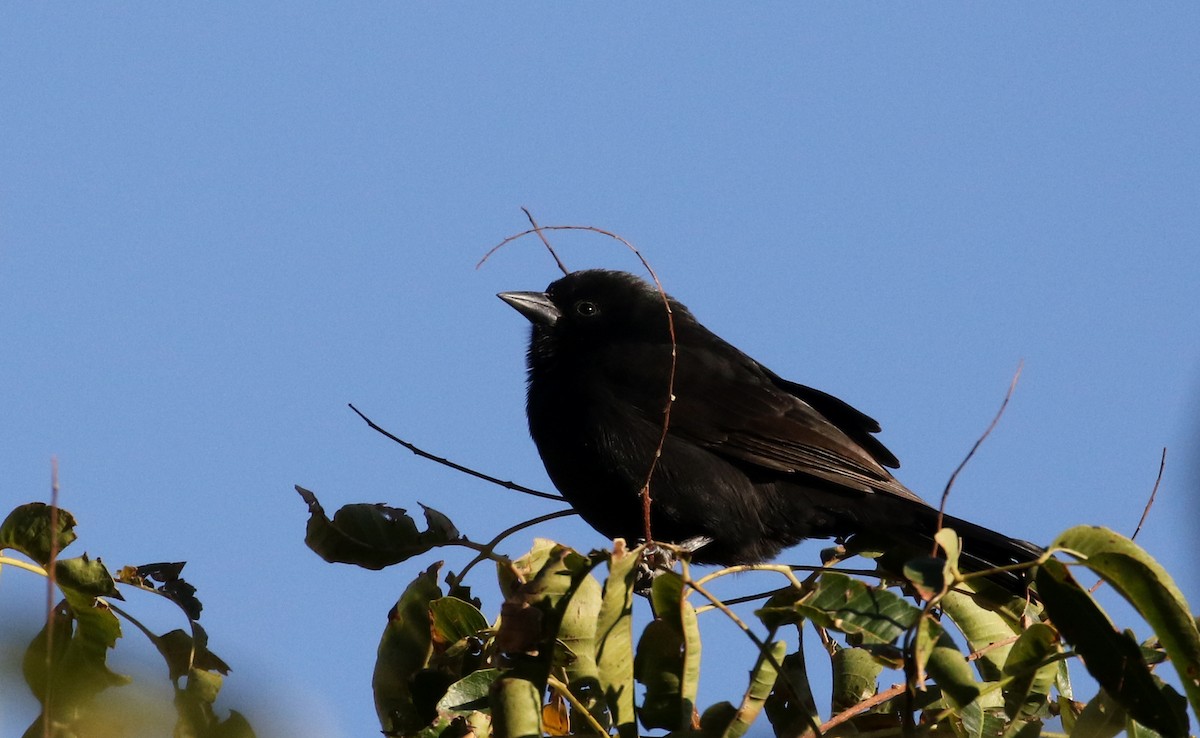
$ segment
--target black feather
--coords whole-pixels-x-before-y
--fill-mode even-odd
[[[937,527],[937,512],[890,475],[899,462],[875,436],[881,426],[873,419],[831,395],[783,379],[702,326],[682,304],[671,299],[677,352],[669,430],[651,482],[653,536],[660,541],[680,542],[700,537],[712,539],[693,554],[693,562],[727,564],[761,562],[806,538],[867,538],[927,552]],[[671,367],[671,339],[661,294],[643,280],[622,272],[591,270],[573,273],[551,284],[544,293],[503,293],[499,295],[533,322],[528,358],[528,418],[531,433],[552,481],[588,523],[609,538],[639,539],[643,536],[641,490],[660,438]],[[943,523],[964,538],[963,568],[979,570],[1036,559],[1040,548],[947,515]],[[1024,588],[1020,575],[998,575],[993,579],[1014,592]]]

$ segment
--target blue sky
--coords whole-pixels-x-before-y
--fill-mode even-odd
[[[220,705],[245,711],[262,735],[362,736],[377,730],[368,686],[378,635],[395,596],[435,556],[378,573],[325,564],[302,545],[306,511],[291,485],[312,488],[329,508],[360,501],[434,505],[477,539],[552,508],[424,463],[371,432],[345,407],[350,402],[405,439],[498,476],[549,489],[522,414],[525,321],[493,297],[500,290],[542,288],[557,272],[534,239],[511,245],[478,271],[473,265],[490,246],[526,227],[521,205],[547,224],[589,224],[616,231],[638,244],[670,290],[709,326],[783,376],[834,393],[880,420],[905,484],[932,500],[995,412],[1020,361],[1025,371],[1003,421],[955,485],[951,512],[1043,544],[1069,526],[1088,522],[1133,531],[1167,445],[1168,469],[1141,542],[1175,574],[1194,607],[1200,598],[1195,546],[1200,387],[1200,135],[1200,6],[1181,3],[1038,6],[845,4],[489,6],[293,2],[249,4],[6,5],[0,12],[0,498],[5,507],[48,497],[50,458],[60,461],[61,503],[81,519],[77,546],[113,565],[186,559],[214,650],[235,667]],[[743,644],[712,618],[704,703],[737,697],[744,685]],[[0,618],[21,638],[37,629],[42,583],[10,570],[0,582]],[[568,267],[639,268],[632,256],[602,237],[555,235]],[[578,520],[548,524],[539,532],[585,549],[604,542]],[[4,689],[0,725],[31,720],[33,701]],[[787,552],[787,562],[815,562],[821,543]],[[179,625],[166,610],[148,619],[165,629]]]

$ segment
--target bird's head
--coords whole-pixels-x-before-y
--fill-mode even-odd
[[[544,292],[503,292],[497,296],[525,316],[534,325],[530,351],[531,362],[542,355],[546,358],[568,351],[576,352],[602,348],[625,342],[649,343],[669,343],[666,309],[661,294],[644,280],[625,272],[602,270],[586,270],[571,273],[549,285]],[[687,315],[686,308],[672,300],[671,307],[678,322],[680,314]]]

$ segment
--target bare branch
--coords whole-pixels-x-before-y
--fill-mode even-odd
[[[1161,482],[1165,467],[1165,462],[1167,449],[1164,446],[1160,459],[1160,464],[1158,472],[1148,500],[1130,540],[1135,540],[1148,516],[1150,510],[1155,501],[1156,495]],[[1098,579],[1088,591],[1090,593],[1095,593],[1104,583],[1104,579]]]
[[[569,274],[569,271],[559,257],[557,253],[548,240],[540,227],[528,209],[522,206],[521,209],[526,215],[530,223],[564,275]]]
[[[887,690],[877,693],[873,696],[845,710],[824,723],[819,727],[819,734],[825,734],[835,727],[850,720],[872,708],[904,693],[906,685],[897,683]]]
[[[485,559],[496,560],[495,553],[495,547],[507,537],[527,528],[555,519],[578,514],[575,510],[569,509],[549,513],[514,525],[498,534],[490,541],[478,549],[478,555],[473,559],[456,575],[455,580],[461,582],[470,569]]]
[[[1143,512],[1131,537],[1131,540],[1135,540],[1148,516],[1156,497],[1162,478],[1164,471],[1167,450],[1165,446],[1162,451],[1158,473],[1148,500],[1144,508]]]
[[[964,458],[950,476],[942,493],[938,510],[937,525],[938,530],[942,529],[945,506],[952,487],[959,475],[997,425],[1014,393],[1016,386],[1023,369],[1023,360],[1018,366],[1014,374],[1002,403],[996,414],[984,432],[977,440]],[[933,550],[935,557],[938,550],[938,546],[935,542]]]
[[[56,583],[57,559],[59,552],[58,527],[59,508],[58,504],[60,491],[57,456],[51,456],[51,497],[49,514],[50,518],[50,545],[48,561],[46,566],[47,576],[46,607],[46,629],[45,659],[46,677],[44,715],[50,715],[50,701],[54,692],[50,688],[50,681],[54,672],[52,668],[52,656],[55,652],[53,637],[56,630],[53,623],[55,616],[54,610]],[[49,738],[51,721],[48,719],[43,722],[43,736]]]
[[[512,482],[499,479],[427,452],[385,430],[356,408],[353,404],[349,404],[350,408],[367,423],[370,428],[399,444],[418,456],[443,465],[460,472],[477,478],[507,489],[538,497],[559,501],[566,501],[559,495],[542,492]]]

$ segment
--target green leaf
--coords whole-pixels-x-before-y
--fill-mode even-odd
[[[435,643],[444,647],[488,629],[489,625],[484,615],[473,604],[454,597],[445,596],[430,602],[430,612],[432,624],[432,636]]]
[[[921,612],[890,591],[869,587],[864,583],[841,573],[827,572],[822,575],[815,589],[799,599],[793,607],[796,613],[826,628],[851,635],[859,636],[867,643],[889,643],[915,624]]]
[[[567,649],[574,657],[564,668],[567,683],[572,693],[598,723],[607,728],[609,717],[604,693],[601,686],[596,658],[597,625],[602,606],[602,590],[598,581],[591,576],[592,562],[578,555],[569,556],[562,559],[573,585],[561,603],[556,603],[558,622],[556,645]],[[572,715],[570,724],[574,733],[586,732],[586,724],[581,716]]]
[[[69,725],[88,708],[94,698],[107,688],[128,683],[129,678],[110,671],[107,664],[107,653],[121,636],[120,622],[104,601],[66,589],[66,600],[54,609],[47,625],[34,639],[25,653],[23,664],[23,674],[34,695],[43,706],[42,720]]]
[[[423,505],[428,529],[422,533],[405,510],[380,504],[352,504],[344,506],[330,520],[312,492],[298,486],[296,490],[308,505],[310,513],[305,540],[306,545],[325,560],[332,563],[348,563],[375,570],[404,561],[437,547],[458,542],[462,537],[445,516]]]
[[[186,676],[192,668],[214,671],[224,675],[229,673],[229,665],[207,649],[207,633],[195,622],[192,626],[196,638],[180,629],[176,629],[162,635],[151,638],[167,665],[170,679],[174,681]]]
[[[684,727],[690,719],[694,703],[685,703],[682,692],[682,679],[684,642],[682,634],[660,617],[647,625],[638,642],[635,660],[635,677],[645,690],[642,704],[638,710],[638,715],[643,726],[650,728],[665,728],[673,731]]]
[[[833,684],[831,705],[832,713],[837,714],[854,706],[875,695],[877,691],[877,680],[883,666],[866,650],[861,648],[840,648],[832,655]]]
[[[495,735],[507,738],[523,738],[527,736],[542,736],[541,714],[542,706],[542,691],[538,686],[528,680],[514,677],[504,677],[493,682],[489,699],[491,706]]]
[[[977,701],[965,706],[960,711],[961,726],[963,733],[971,738],[980,738],[1003,735],[1008,722],[1004,714],[999,709],[986,709]]]
[[[1076,583],[1062,563],[1052,558],[1038,567],[1036,577],[1038,592],[1043,601],[1046,612],[1065,640],[1073,645],[1090,673],[1138,722],[1170,736],[1186,735],[1188,722],[1186,711],[1172,699],[1173,691],[1168,688],[1160,689],[1149,670],[1138,643],[1129,633],[1119,633],[1091,596]]]
[[[923,599],[928,600],[945,593],[953,579],[953,572],[948,562],[942,559],[930,557],[919,557],[905,561],[902,572],[905,577],[914,587]]]
[[[684,738],[684,736],[694,736],[694,738],[703,738],[721,736],[725,733],[737,718],[737,708],[731,703],[727,701],[721,701],[710,706],[702,713],[699,720],[700,730],[698,734],[694,731],[688,730],[675,731],[669,734],[673,738]]]
[[[1052,545],[1085,555],[1084,564],[1116,589],[1150,624],[1178,673],[1193,710],[1200,716],[1200,631],[1197,627],[1197,621],[1181,592],[1165,569],[1131,540],[1103,527],[1079,526],[1062,533]]]
[[[1055,658],[1059,652],[1057,633],[1050,626],[1043,623],[1033,623],[1014,643],[1003,666],[1003,676],[1010,678],[1003,691],[1006,714],[1012,719],[1032,717],[1047,708],[1051,687],[1054,683],[1058,672],[1058,663]]]
[[[79,557],[70,559],[60,559],[55,562],[56,583],[62,590],[75,592],[82,598],[109,597],[119,600],[123,598],[116,588],[114,580],[100,559],[92,560],[85,554]]]
[[[246,718],[236,710],[231,710],[228,718],[215,725],[211,726],[205,738],[255,738],[255,734]]]
[[[1126,722],[1126,734],[1127,738],[1162,738],[1161,734],[1146,727],[1131,719]]]
[[[966,658],[940,624],[929,618],[922,618],[918,627],[917,636],[918,663],[924,663],[924,668],[941,689],[951,707],[966,721],[971,713],[964,713],[967,707],[976,702],[980,693],[980,687]]]
[[[1120,703],[1102,688],[1083,709],[1070,733],[1071,738],[1111,738],[1119,734],[1125,727],[1127,713]]]
[[[962,548],[962,539],[952,528],[944,527],[935,532],[934,540],[941,548],[944,554],[945,559],[952,572],[957,572],[958,566],[958,562]]]
[[[444,715],[468,715],[472,712],[478,711],[489,712],[490,708],[488,698],[492,685],[503,673],[501,669],[491,668],[474,671],[450,686],[437,705],[438,712]]]
[[[602,603],[601,586],[590,574],[596,563],[567,547],[539,538],[528,554],[510,563],[497,564],[505,599],[495,639],[496,648],[507,657],[511,676],[520,678],[539,688],[544,687],[552,668],[560,668],[573,695],[602,726],[610,720],[596,662],[596,630]],[[571,715],[575,731],[582,716]]]
[[[43,503],[37,502],[22,505],[14,509],[0,525],[0,549],[13,549],[25,555],[43,567],[49,566],[51,551],[60,552],[77,539],[73,530],[77,522],[71,513],[60,508],[56,510]]]
[[[999,679],[1006,659],[1011,649],[1011,645],[988,648],[993,644],[1009,639],[1021,632],[1018,625],[1008,620],[995,610],[981,606],[970,596],[958,591],[948,591],[939,602],[943,611],[955,624],[967,640],[968,649],[972,652],[987,650],[973,663],[984,681],[995,681]],[[959,586],[968,587],[968,583]]]
[[[1018,720],[1012,721],[1004,732],[1001,738],[1039,738],[1043,733],[1043,724],[1041,720],[1037,719],[1031,719],[1027,720]]]
[[[621,738],[636,738],[637,733],[634,694],[634,658],[632,624],[633,592],[637,577],[640,552],[618,548],[608,558],[609,575],[604,582],[601,608],[597,619],[596,656],[600,685],[607,701],[612,722],[616,727]]]
[[[739,738],[744,735],[762,710],[766,700],[772,691],[779,676],[779,668],[786,652],[786,642],[778,641],[771,645],[768,651],[761,652],[750,674],[750,682],[739,707],[722,733],[722,738]]]
[[[176,735],[191,736],[204,736],[208,726],[215,718],[212,708],[224,681],[222,675],[202,670],[191,670],[188,675],[185,688],[177,692],[177,704],[179,711],[179,720],[176,727]]]
[[[442,562],[438,562],[416,577],[404,591],[391,611],[379,645],[372,683],[378,719],[385,734],[400,734],[416,731],[429,723],[433,717],[423,713],[415,703],[412,687],[414,678],[427,665],[432,652],[430,603],[442,596],[436,579]]]
[[[764,707],[775,734],[783,736],[800,735],[819,726],[818,712],[807,675],[803,651],[803,634],[798,632],[797,651],[786,655],[781,662],[781,670],[773,690],[766,701]]]
[[[645,686],[645,695],[639,716],[644,726],[678,730],[690,725],[696,706],[701,650],[700,637],[694,608],[683,596],[684,581],[676,572],[660,573],[652,585],[651,598],[656,618],[644,631],[638,643],[635,659],[636,679]]]

